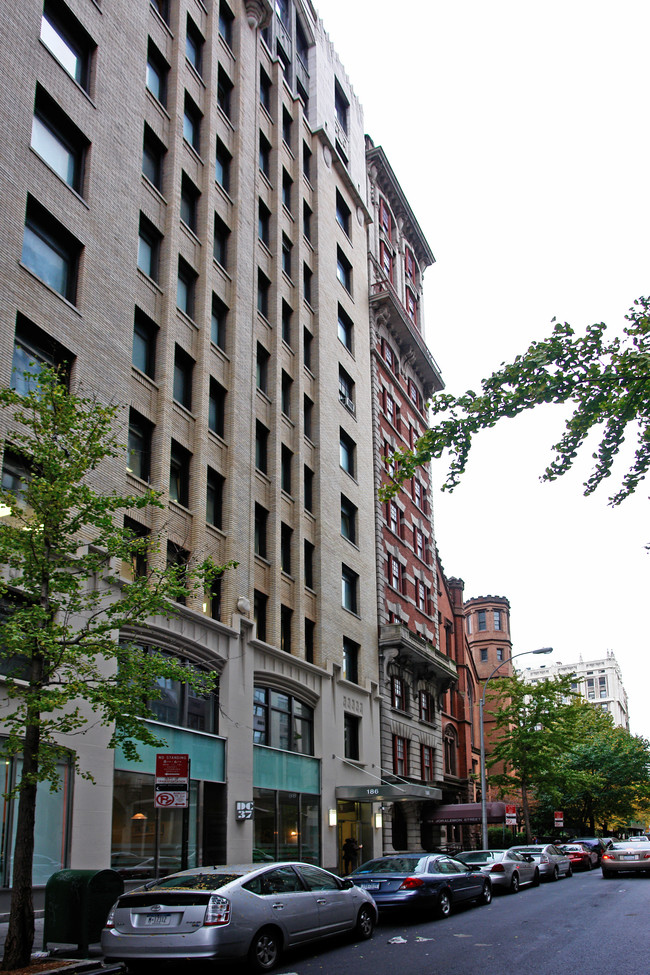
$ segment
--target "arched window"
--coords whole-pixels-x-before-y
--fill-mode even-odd
[[[445,774],[456,776],[458,774],[457,767],[457,760],[458,738],[456,730],[450,724],[445,727],[444,738]]]

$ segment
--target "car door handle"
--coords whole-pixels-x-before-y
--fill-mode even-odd
[[[283,910],[285,906],[283,903],[276,903],[271,906],[275,910]]]
[[[319,898],[321,899],[317,899],[317,903],[320,904],[327,904],[327,899],[323,898]]]

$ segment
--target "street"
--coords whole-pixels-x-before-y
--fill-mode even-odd
[[[495,896],[490,906],[459,908],[446,920],[408,922],[407,918],[382,918],[370,943],[352,944],[348,941],[324,942],[317,947],[288,953],[277,968],[278,975],[346,975],[367,972],[373,975],[440,975],[503,975],[510,972],[519,975],[587,975],[610,975],[614,971],[630,975],[648,975],[648,944],[647,919],[650,912],[650,878],[641,875],[603,881],[600,869],[509,895]],[[404,938],[406,943],[389,944],[394,937]]]

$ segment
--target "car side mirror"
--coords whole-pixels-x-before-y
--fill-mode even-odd
[[[348,878],[344,878],[342,881],[342,888],[345,889],[350,889],[354,887],[355,885],[353,881]]]

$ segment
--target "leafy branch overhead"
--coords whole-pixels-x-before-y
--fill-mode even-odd
[[[470,390],[459,396],[438,393],[429,404],[434,421],[412,450],[399,450],[389,460],[393,481],[381,490],[385,499],[395,495],[402,483],[412,477],[418,467],[449,452],[450,464],[444,489],[454,490],[464,473],[474,436],[482,430],[494,427],[498,422],[544,404],[571,404],[573,408],[562,437],[551,447],[556,454],[540,479],[550,481],[567,473],[589,434],[595,430],[601,441],[593,454],[594,466],[584,485],[587,496],[612,473],[612,466],[627,436],[637,438],[633,462],[610,497],[610,504],[617,505],[633,493],[650,468],[650,298],[641,297],[631,307],[623,334],[608,340],[605,323],[591,325],[584,335],[577,335],[571,325],[556,323],[550,338],[532,344],[526,351],[482,381],[480,394]]]

